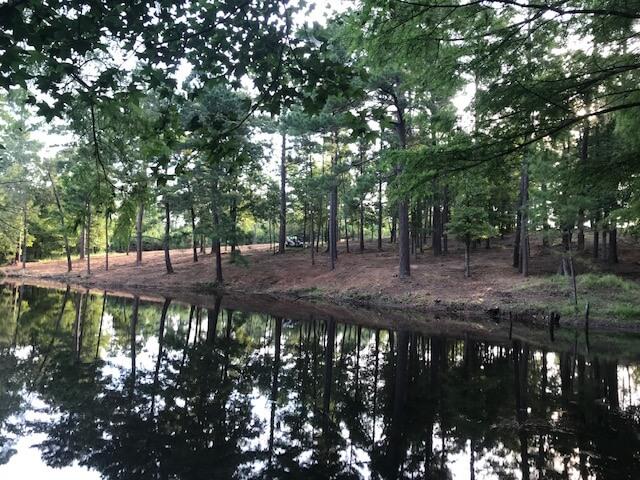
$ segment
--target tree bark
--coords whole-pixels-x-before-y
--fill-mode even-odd
[[[613,224],[609,231],[609,245],[608,264],[614,264],[618,263],[617,239],[617,229],[615,224]]]
[[[136,266],[141,266],[142,262],[142,228],[144,212],[144,204],[141,202],[139,206],[136,222]]]
[[[597,218],[594,218],[591,222],[593,233],[593,245],[592,256],[593,260],[598,260],[599,254],[599,233],[597,225]]]
[[[464,261],[465,263],[464,268],[465,268],[464,273],[465,277],[468,278],[471,276],[470,267],[470,248],[471,240],[468,234],[465,238],[465,254]]]
[[[231,261],[234,262],[237,243],[237,200],[234,195],[231,199],[230,211],[231,229],[231,233],[230,237],[231,243]]]
[[[345,234],[346,248],[346,252],[349,253],[350,253],[349,241],[349,237],[348,224],[347,217],[348,216],[344,215]]]
[[[109,224],[110,216],[108,210],[105,214],[105,271],[109,271],[109,246],[110,248],[109,241]]]
[[[78,244],[79,256],[80,261],[85,259],[85,245],[86,227],[84,221],[82,224],[80,236]]]
[[[22,260],[22,270],[26,269],[27,253],[27,237],[28,233],[27,222],[27,208],[25,203],[23,210],[23,237]]]
[[[213,245],[213,249],[215,254],[216,278],[216,282],[219,286],[223,284],[222,263],[221,241],[218,236],[217,231],[214,235]],[[219,217],[216,205],[214,203],[213,212],[213,224],[216,231],[219,227]]]
[[[338,235],[337,213],[338,207],[338,190],[337,167],[339,156],[339,149],[338,134],[334,132],[334,138],[335,152],[332,158],[331,187],[329,199],[330,203],[329,208],[329,223],[328,227],[329,233],[329,246],[330,266],[332,270],[335,268],[335,263],[338,257],[337,249]]]
[[[285,253],[286,239],[286,201],[287,203],[286,194],[286,135],[283,131],[282,136],[281,161],[280,166],[280,213],[279,242],[278,253],[282,254]]]
[[[449,221],[450,214],[449,195],[449,188],[445,185],[443,192],[443,206],[440,225],[440,231],[442,235],[442,251],[444,254],[448,254],[448,236],[446,231],[445,226]]]
[[[398,203],[399,231],[399,274],[400,278],[410,277],[410,246],[409,223],[409,199],[405,196],[399,199]],[[395,126],[400,149],[404,150],[407,146],[407,127],[404,115],[405,111],[405,107],[404,100],[395,93],[391,95],[396,112],[396,117]],[[395,167],[397,176],[401,175],[403,168],[402,164],[398,162]]]
[[[49,179],[51,183],[57,208],[60,218],[63,235],[66,256],[67,258],[67,271],[70,272],[72,271],[72,265],[68,234],[66,227],[64,218],[64,214],[56,187],[50,172],[47,172]]]
[[[519,270],[525,278],[529,273],[529,248],[528,225],[528,202],[529,198],[528,193],[529,182],[528,173],[528,159],[525,153],[522,164],[522,188],[521,219],[520,252],[520,266]]]
[[[91,216],[91,205],[89,201],[87,203],[87,238],[86,242],[87,262],[87,274],[91,275]]]
[[[164,252],[165,265],[167,274],[173,274],[174,272],[171,261],[170,254],[170,206],[168,201],[164,201],[165,213],[165,225],[163,246]]]
[[[516,212],[516,225],[514,238],[513,255],[513,259],[512,263],[513,267],[519,269],[520,265],[520,257],[521,235],[521,227],[522,219],[521,215],[522,195],[522,176],[519,185],[519,189],[517,205]]]
[[[378,251],[382,251],[382,232],[383,226],[382,222],[383,216],[382,193],[382,173],[378,171],[378,213],[377,211],[378,219],[378,240],[377,245]]]
[[[192,204],[190,207],[190,211],[192,231],[192,240],[193,258],[193,262],[198,262],[197,242],[196,235],[195,212]]]

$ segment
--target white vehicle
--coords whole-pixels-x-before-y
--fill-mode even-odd
[[[286,238],[286,242],[285,243],[286,247],[303,247],[303,242],[296,236],[290,236]]]

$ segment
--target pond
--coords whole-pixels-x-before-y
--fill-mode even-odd
[[[638,479],[640,474],[640,360],[619,351],[608,355],[589,353],[581,344],[567,349],[533,345],[518,339],[494,340],[360,326],[332,318],[290,319],[226,308],[220,298],[206,308],[181,303],[5,284],[0,286],[0,478],[51,479],[124,479],[301,478],[388,479],[396,478],[473,479]]]

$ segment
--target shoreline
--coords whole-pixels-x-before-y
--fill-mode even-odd
[[[595,355],[605,357],[614,352],[634,361],[640,359],[640,324],[616,325],[594,323],[586,333],[581,326],[561,321],[552,336],[547,325],[539,321],[530,322],[528,318],[512,316],[505,319],[501,316],[496,317],[470,310],[455,312],[447,311],[447,305],[442,305],[437,309],[393,308],[372,305],[366,306],[332,302],[322,302],[285,295],[257,294],[226,291],[219,295],[222,308],[251,313],[263,313],[296,321],[334,319],[342,323],[383,330],[405,330],[418,334],[489,342],[507,347],[515,342],[523,342],[544,350],[555,351],[578,352],[590,357]],[[118,297],[133,298],[137,296],[143,301],[160,305],[167,297],[178,303],[213,309],[217,295],[212,292],[188,292],[177,290],[170,295],[153,287],[121,288],[85,282],[62,283],[59,279],[10,276],[0,277],[0,283],[31,286],[41,288],[64,290],[67,285],[74,291],[85,290],[97,295],[105,294]]]
[[[416,256],[410,279],[398,279],[396,272],[396,257],[393,251],[378,252],[371,248],[364,253],[341,253],[337,268],[333,271],[323,264],[324,255],[320,254],[315,266],[311,266],[305,250],[290,250],[284,255],[273,255],[265,245],[242,247],[242,262],[232,264],[228,255],[224,255],[225,285],[220,290],[207,280],[213,279],[213,260],[210,254],[200,256],[200,262],[192,262],[192,250],[172,250],[172,262],[176,273],[169,275],[164,271],[163,251],[144,252],[143,265],[135,267],[133,255],[110,254],[110,270],[104,271],[101,254],[93,255],[92,275],[85,275],[83,262],[76,260],[70,273],[66,273],[66,261],[52,260],[29,263],[25,271],[15,265],[0,268],[0,280],[38,285],[69,285],[96,290],[153,297],[164,297],[195,304],[208,304],[217,294],[224,294],[225,302],[253,307],[255,311],[268,311],[276,303],[283,308],[283,317],[297,310],[319,315],[323,312],[333,312],[338,316],[348,317],[351,311],[373,312],[396,323],[411,318],[428,323],[442,319],[483,324],[508,321],[534,328],[548,328],[550,312],[559,312],[561,327],[584,328],[584,304],[590,302],[589,330],[605,332],[640,332],[640,283],[622,278],[640,271],[634,261],[622,264],[617,275],[596,269],[579,257],[577,264],[582,271],[580,276],[579,313],[574,312],[571,289],[567,277],[556,277],[553,272],[558,262],[554,251],[538,252],[531,262],[537,268],[529,278],[522,278],[509,265],[510,248],[507,242],[493,246],[492,250],[478,251],[474,262],[475,274],[471,279],[464,279],[458,251],[444,257]],[[618,294],[620,306],[626,308],[620,315],[602,315],[612,310],[613,294]]]

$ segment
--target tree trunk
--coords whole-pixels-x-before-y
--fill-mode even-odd
[[[512,263],[513,267],[519,269],[520,265],[520,257],[521,235],[521,227],[522,219],[521,215],[522,195],[522,177],[520,180],[518,198],[516,212],[516,226],[514,238],[513,255],[513,259]]]
[[[360,200],[360,211],[359,234],[359,249],[361,253],[363,253],[365,249],[364,226],[364,206],[362,198]]]
[[[617,239],[617,229],[614,223],[609,231],[609,245],[608,264],[614,264],[618,263]]]
[[[144,204],[140,203],[137,216],[136,223],[136,266],[141,266],[142,262],[142,228],[144,212]]]
[[[393,214],[392,219],[390,233],[390,243],[396,243],[397,237],[397,205]]]
[[[91,206],[90,202],[87,202],[87,237],[86,241],[87,261],[87,274],[90,275],[91,273],[91,215]]]
[[[465,272],[464,274],[467,279],[471,276],[470,269],[470,247],[471,241],[469,236],[468,234],[465,238],[465,255],[464,260],[465,264],[464,269],[465,267]]]
[[[196,235],[195,212],[192,204],[190,207],[190,211],[192,231],[192,240],[193,258],[193,262],[198,262],[197,242]]]
[[[303,220],[302,237],[302,241],[303,249],[307,242],[307,228],[308,210],[308,206],[305,201],[303,208]]]
[[[63,235],[66,256],[67,258],[67,271],[70,272],[72,271],[71,253],[69,244],[68,233],[65,225],[64,214],[59,197],[56,187],[50,172],[48,172],[48,176],[51,183],[57,208],[60,218]]]
[[[399,274],[400,278],[405,278],[410,276],[410,250],[409,227],[409,208],[407,199],[400,200],[398,205],[399,227]]]
[[[445,185],[443,193],[443,208],[442,212],[441,221],[440,231],[442,235],[442,250],[444,254],[448,254],[448,236],[446,231],[445,226],[449,221],[450,214],[449,197],[449,191],[448,186]]]
[[[163,246],[164,252],[165,265],[167,274],[173,274],[174,272],[171,262],[170,255],[170,206],[168,201],[164,201],[165,211],[165,226]]]
[[[593,260],[598,260],[599,254],[599,233],[597,225],[597,219],[593,219],[591,223],[592,224],[593,236],[593,245],[592,256]]]
[[[231,230],[231,261],[234,261],[237,244],[237,200],[234,195],[231,200],[230,210]]]
[[[525,278],[529,273],[529,268],[528,264],[529,260],[529,248],[528,225],[528,189],[529,185],[528,170],[528,159],[525,154],[522,165],[522,194],[521,215],[520,256],[520,266],[519,270]]]
[[[347,217],[345,214],[344,216],[345,233],[346,249],[347,253],[350,253],[349,240],[349,235],[348,226]]]
[[[25,203],[23,210],[23,236],[22,259],[22,270],[26,269],[27,255],[27,237],[28,233],[27,226],[27,208]]]
[[[382,173],[378,172],[379,177],[378,180],[378,213],[377,211],[378,219],[378,241],[377,245],[378,251],[382,251],[382,244],[383,216],[382,193]]]
[[[105,214],[105,271],[109,271],[109,246],[110,248],[109,241],[109,224],[110,216],[108,210]]]
[[[329,224],[328,228],[329,232],[329,246],[330,266],[332,270],[335,268],[335,263],[338,257],[337,249],[338,235],[337,213],[338,207],[338,182],[336,168],[337,170],[339,145],[337,133],[334,133],[335,153],[332,159],[331,184],[330,197],[330,205]]]
[[[286,238],[286,201],[287,203],[286,194],[286,135],[283,131],[282,136],[281,161],[280,168],[280,218],[279,241],[278,253],[282,254],[285,252]]]
[[[81,229],[80,237],[78,243],[79,257],[80,261],[85,259],[85,244],[86,228],[84,222],[83,223]]]
[[[217,207],[214,203],[213,212],[213,224],[216,231],[213,242],[213,248],[215,255],[216,277],[216,283],[221,286],[223,283],[221,251],[221,242],[218,236],[217,231],[219,227],[219,216],[217,211]]]
[[[310,236],[311,240],[310,244],[311,258],[311,264],[315,266],[315,256],[314,239],[315,241],[314,234],[315,236],[314,227],[314,221],[313,208],[311,208],[310,213]]]
[[[437,198],[434,201],[432,219],[432,243],[433,255],[438,256],[442,254],[442,237],[441,233],[442,217],[442,213]]]

